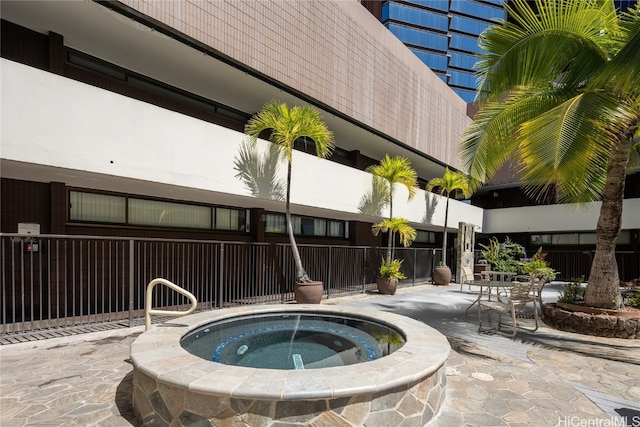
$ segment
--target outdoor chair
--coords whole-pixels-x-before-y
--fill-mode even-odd
[[[481,280],[482,278],[480,274],[474,274],[470,267],[462,267],[461,269],[460,288],[461,293],[464,285],[468,286],[469,291],[471,291],[471,286],[474,286],[473,280]]]
[[[486,298],[479,298],[478,303],[479,332],[492,332],[511,337],[515,336],[518,328],[528,330],[532,332],[538,330],[538,317],[536,304],[537,298],[533,293],[533,283],[535,279],[535,275],[531,275],[528,282],[513,281],[511,286],[507,287],[492,299],[489,293]],[[524,317],[524,311],[528,303],[533,303],[533,313],[534,327],[530,328],[524,327],[518,323],[518,316]],[[488,313],[488,319],[490,323],[492,312],[498,313],[498,323],[496,328],[488,329],[483,327],[483,313]],[[512,329],[510,333],[502,332],[501,326],[507,326]],[[506,323],[501,320],[503,316],[509,317],[510,321]]]
[[[516,282],[522,282],[533,281],[533,284],[531,292],[537,298],[539,307],[542,311],[542,292],[544,287],[548,281],[548,277],[544,275],[538,270],[534,270],[530,275],[521,275],[515,276],[512,280]]]

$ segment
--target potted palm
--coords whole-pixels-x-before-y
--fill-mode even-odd
[[[312,140],[315,146],[317,157],[326,158],[332,153],[334,146],[333,134],[328,129],[318,111],[310,106],[298,106],[290,107],[284,102],[273,100],[263,106],[261,110],[252,117],[245,126],[245,131],[251,144],[255,145],[262,131],[270,131],[269,140],[283,152],[287,161],[287,170],[285,208],[287,230],[296,267],[296,282],[294,286],[294,294],[298,303],[320,303],[324,291],[322,282],[311,280],[303,267],[299,251],[294,236],[290,206],[290,196],[292,173],[292,161],[294,144],[298,139],[305,138]]]
[[[451,172],[447,167],[443,176],[431,179],[426,186],[426,191],[433,191],[442,196],[446,196],[445,217],[443,228],[442,261],[434,268],[433,275],[433,283],[440,285],[446,285],[450,283],[451,277],[451,271],[447,264],[447,258],[446,260],[448,215],[449,201],[451,195],[459,191],[466,198],[470,197],[472,190],[472,186],[469,178],[465,175],[457,171]]]
[[[394,259],[395,244],[392,244],[391,249],[386,258],[383,258],[379,271],[379,275],[376,281],[378,291],[382,294],[391,295],[395,294],[398,285],[398,281],[407,277],[400,271],[403,260]],[[409,246],[416,237],[416,230],[408,224],[408,219],[397,217],[395,218],[382,220],[371,228],[375,236],[380,232],[389,232],[389,239],[394,242],[397,235],[400,241],[405,247]]]
[[[417,174],[406,157],[398,156],[392,158],[387,154],[378,165],[371,166],[366,170],[374,175],[374,184],[377,194],[383,195],[382,203],[389,206],[389,218],[372,226],[372,231],[375,236],[380,232],[389,233],[386,256],[383,260],[380,270],[380,275],[377,281],[379,291],[383,293],[388,292],[380,289],[380,283],[395,282],[394,294],[398,279],[404,278],[399,271],[402,261],[393,259],[396,232],[399,236],[404,246],[408,246],[415,239],[416,231],[408,225],[408,221],[403,218],[393,218],[393,201],[396,183],[403,185],[409,190],[408,199],[410,200],[415,196],[417,187]]]

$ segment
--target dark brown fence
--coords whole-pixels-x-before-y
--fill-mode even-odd
[[[202,241],[163,240],[42,235],[29,237],[14,235],[0,235],[1,286],[0,319],[0,335],[22,334],[108,323],[118,323],[129,327],[144,317],[145,286],[154,278],[161,277],[177,284],[195,295],[201,310],[246,304],[285,303],[293,301],[293,285],[295,281],[295,267],[289,245]],[[299,245],[300,253],[310,278],[324,282],[326,297],[375,289],[375,277],[385,248]],[[429,280],[435,251],[431,249],[401,249],[396,256],[404,259],[403,272],[407,275],[406,284]],[[153,291],[154,307],[179,310],[189,305],[187,299],[163,286]]]
[[[570,281],[581,278],[588,281],[592,262],[595,251],[591,250],[545,250],[547,253],[546,259],[553,268],[559,272],[557,280]],[[616,257],[620,279],[624,281],[630,281],[640,279],[640,253],[631,251],[616,251]]]
[[[145,288],[152,279],[160,277],[171,281],[193,293],[198,301],[198,311],[247,304],[272,304],[292,302],[295,267],[289,245],[207,241],[165,240],[44,235],[27,237],[14,234],[0,234],[0,337],[109,324],[127,326],[139,324],[144,315]],[[326,297],[374,290],[377,272],[386,248],[369,247],[299,245],[300,253],[310,278],[324,282]],[[441,259],[441,251],[436,249],[396,248],[396,257],[403,260],[402,271],[408,278],[402,281],[404,286],[430,281],[433,268]],[[560,271],[558,279],[568,281],[582,276],[588,279],[593,252],[548,250],[547,259],[553,268]],[[154,293],[154,307],[180,311],[188,306],[187,299],[164,287],[157,287]],[[617,255],[621,280],[638,279],[638,253],[621,251]],[[447,254],[455,273],[455,252]]]

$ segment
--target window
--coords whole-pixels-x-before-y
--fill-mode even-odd
[[[194,228],[207,229],[211,228],[211,207],[158,201],[130,198],[128,208],[129,216],[129,224],[136,225]]]
[[[326,220],[304,217],[295,218],[299,224],[299,230],[294,227],[294,233],[303,235],[316,236],[326,236]]]
[[[453,33],[451,39],[449,46],[450,50],[456,50],[473,53],[482,53],[482,51],[478,45],[478,38],[471,36],[466,36],[461,34]]]
[[[270,233],[286,233],[286,220],[284,215],[271,214],[267,214],[265,217],[265,232]]]
[[[69,221],[93,222],[142,226],[200,229],[205,230],[215,230],[247,231],[249,227],[247,209],[235,209],[166,201],[146,199],[116,195],[110,195],[78,191],[69,191]]]
[[[436,33],[395,24],[386,24],[387,28],[400,40],[404,43],[440,51],[444,52],[447,51],[447,46],[448,40],[446,35]]]
[[[435,244],[436,242],[436,236],[434,232],[425,231],[421,230],[416,230],[416,238],[414,241],[418,243],[431,243]]]
[[[70,201],[69,212],[69,217],[71,221],[100,222],[125,224],[126,220],[126,197],[118,196],[70,191],[69,196]]]
[[[292,226],[294,234],[306,236],[323,236],[343,238],[348,238],[348,231],[345,221],[329,220],[318,218],[296,216],[292,214]],[[265,214],[265,232],[270,233],[286,233],[286,217],[282,214]]]
[[[426,51],[422,51],[415,49],[410,49],[415,55],[432,69],[434,70],[445,71],[447,68],[447,57],[445,53],[439,54],[435,53]]]
[[[558,245],[596,245],[596,233],[566,233],[564,234],[532,234],[530,237],[531,244],[536,245],[549,244]],[[616,241],[617,244],[630,244],[630,232],[628,231],[621,231]]]
[[[215,208],[215,229],[224,230],[245,231],[246,227],[246,211],[226,208]]]
[[[328,226],[327,235],[331,237],[349,237],[346,233],[346,231],[345,222],[339,221],[328,221]]]

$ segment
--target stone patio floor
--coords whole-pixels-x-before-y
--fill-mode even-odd
[[[477,333],[477,312],[472,309],[466,318],[465,309],[475,298],[474,294],[459,291],[459,285],[445,286],[424,285],[400,288],[393,297],[373,293],[327,299],[323,303],[373,308],[397,313],[420,320],[437,329],[449,339],[452,350],[446,365],[447,381],[446,401],[438,416],[428,426],[541,426],[627,426],[640,427],[640,341],[593,337],[557,331],[542,324],[537,332],[521,332],[514,338]],[[132,327],[0,346],[0,425],[4,427],[37,426],[137,426],[131,407],[132,367],[128,359],[131,342],[142,332],[143,326]],[[555,300],[559,287],[545,286],[544,300]]]

